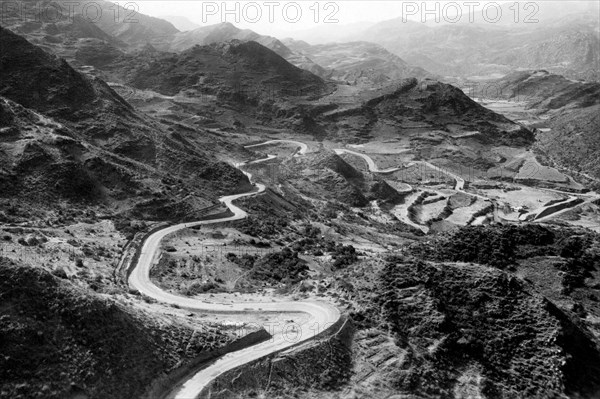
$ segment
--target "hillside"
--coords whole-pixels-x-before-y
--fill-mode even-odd
[[[86,3],[92,3],[101,8],[102,12],[99,19],[95,22],[100,29],[112,36],[132,46],[143,45],[148,43],[158,45],[172,41],[173,36],[179,32],[171,23],[163,19],[152,17],[139,12],[138,6],[130,5],[126,8],[108,1],[101,0],[97,1],[87,0],[81,3],[84,8]]]
[[[427,79],[420,81],[416,79],[405,79],[386,94],[380,94],[362,102],[361,106],[333,109],[319,115],[317,119],[334,136],[336,131],[341,139],[364,140],[375,137],[391,137],[406,139],[413,133],[423,135],[432,130],[450,131],[459,130],[465,132],[479,132],[475,139],[488,144],[503,142],[508,145],[523,146],[532,142],[532,134],[517,124],[496,113],[478,104],[465,95],[460,89],[450,85]],[[429,143],[423,137],[424,144],[436,145],[440,142],[432,138]]]
[[[68,7],[54,7],[50,1],[20,1],[7,3],[3,10],[2,25],[46,51],[56,54],[78,68],[88,65],[106,64],[126,51],[128,44],[108,33],[92,21],[84,16],[82,3],[73,4],[71,14]],[[111,3],[102,2],[96,2],[90,8],[90,14],[97,6],[104,5],[103,14],[111,13]],[[41,14],[39,10],[47,10]]]
[[[378,280],[381,292],[371,296],[374,306],[362,315],[374,315],[371,327],[388,328],[399,355],[393,358],[395,367],[382,366],[377,377],[396,391],[427,396],[478,395],[485,397],[509,397],[515,395],[535,397],[549,397],[562,395],[592,397],[598,394],[600,387],[596,372],[600,369],[600,351],[591,333],[570,314],[559,309],[547,299],[531,290],[526,283],[504,273],[475,265],[439,263],[435,264],[401,259],[390,259],[382,270]]]
[[[271,36],[259,34],[249,29],[240,29],[230,23],[224,23],[201,27],[185,32],[178,33],[173,40],[167,49],[170,51],[184,51],[195,45],[206,45],[218,43],[228,42],[232,40],[238,40],[243,42],[252,41],[256,42],[266,47],[282,57],[292,64],[298,67],[306,70],[318,76],[322,77],[326,76],[325,69],[301,52],[292,49],[276,38]]]
[[[574,108],[586,108],[600,103],[600,83],[593,82],[575,81],[543,70],[525,71],[512,73],[500,79],[490,82],[502,97],[508,99],[527,102],[528,107],[542,112],[553,111],[563,111]]]
[[[178,54],[157,52],[126,56],[110,68],[115,74],[120,75],[125,83],[140,89],[150,89],[166,95],[173,95],[187,90],[201,94],[215,95],[224,99],[238,97],[240,101],[253,102],[289,97],[315,96],[326,90],[326,86],[322,79],[306,71],[289,64],[284,58],[258,43],[233,40],[225,43],[216,43],[204,46],[195,46]],[[145,63],[140,62],[135,58],[144,58]]]
[[[285,58],[291,54],[291,50],[274,37],[261,35],[249,29],[240,29],[227,22],[219,24],[201,27],[185,32],[178,33],[170,44],[168,50],[174,52],[178,52],[186,50],[194,46],[198,45],[202,46],[216,43],[227,42],[234,40],[238,40],[242,42],[253,41],[259,43]]]
[[[600,141],[598,135],[600,128],[600,105],[594,105],[589,107],[577,109],[551,117],[548,121],[551,130],[537,134],[537,145],[543,153],[559,166],[586,175],[590,175],[595,182],[594,186],[598,187],[598,179],[600,179],[600,163],[597,156],[600,151]]]
[[[1,44],[0,69],[4,78],[0,81],[0,127],[4,137],[0,155],[3,182],[12,182],[10,190],[3,190],[0,195],[9,202],[22,200],[21,208],[50,209],[65,198],[78,206],[115,206],[116,213],[133,213],[140,217],[162,218],[180,217],[210,205],[218,192],[242,190],[249,184],[245,176],[228,164],[220,163],[216,156],[224,145],[218,137],[206,144],[203,138],[195,136],[176,126],[166,125],[136,111],[101,80],[88,78],[72,69],[65,61],[47,53],[7,30],[0,28]],[[144,211],[134,211],[140,205]],[[178,186],[176,191],[166,187]]]
[[[542,70],[513,73],[490,83],[503,98],[524,102],[527,108],[543,119],[543,128],[538,131],[536,137],[536,146],[554,165],[582,174],[583,180],[587,179],[586,175],[596,179],[600,178],[600,166],[597,160],[597,155],[600,150],[597,134],[600,128],[599,112],[600,106],[600,83],[576,81]]]
[[[355,85],[379,85],[388,84],[393,81],[411,77],[423,78],[433,76],[421,68],[412,67],[399,57],[389,52],[381,46],[367,42],[332,43],[328,44],[313,45],[300,41],[289,40],[284,42],[295,52],[302,55],[315,62],[326,70],[329,78]],[[307,66],[300,61],[296,61],[301,65]],[[290,62],[296,63],[291,59]]]
[[[87,117],[99,112],[113,112],[123,115],[131,112],[131,107],[101,81],[92,81],[73,70],[65,60],[49,54],[38,47],[31,45],[27,40],[0,27],[0,72],[4,76],[0,85],[0,94],[26,107],[33,108],[50,116],[58,116],[75,120]]]
[[[114,300],[76,288],[71,281],[57,272],[53,275],[38,268],[25,267],[0,257],[0,299],[3,305],[0,320],[0,398],[11,398],[127,398],[144,397],[154,380],[177,367],[188,362],[198,354],[218,348],[232,341],[232,337],[208,326],[199,327],[183,321],[154,315],[138,310],[133,310]]]

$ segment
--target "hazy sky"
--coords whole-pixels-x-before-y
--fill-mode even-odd
[[[502,4],[504,9],[502,19],[506,21],[516,18],[521,22],[529,16],[533,18],[544,16],[544,10],[550,10],[554,14],[580,7],[587,2],[575,1],[537,1],[531,2],[523,1],[518,4],[518,17],[514,6],[509,10],[514,1],[472,1],[468,0],[446,1],[402,1],[398,0],[382,1],[353,0],[341,1],[327,1],[301,0],[291,1],[281,0],[275,1],[267,0],[249,1],[152,0],[148,1],[136,1],[140,13],[158,17],[163,16],[182,16],[200,25],[208,25],[224,22],[230,22],[239,27],[251,29],[261,34],[282,35],[296,31],[334,24],[345,25],[360,22],[375,22],[400,17],[405,13],[410,20],[420,20],[425,14],[426,9],[438,13],[441,21],[452,22],[456,21],[457,13],[463,15],[459,22],[468,22],[468,12],[475,9],[476,22],[485,22],[483,13],[486,9],[488,19],[496,18],[496,4]],[[432,19],[434,15],[429,13],[428,18]],[[124,1],[119,1],[119,5],[124,5]]]

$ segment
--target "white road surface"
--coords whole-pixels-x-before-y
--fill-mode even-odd
[[[377,173],[392,173],[401,169],[401,168],[397,167],[380,170],[375,163],[371,157],[365,154],[346,149],[334,149],[334,152],[339,155],[346,153],[353,155],[358,156],[364,159],[368,166],[370,172]]]
[[[267,331],[273,335],[270,340],[239,351],[230,353],[220,358],[207,367],[197,372],[193,377],[174,389],[170,397],[178,399],[195,399],[210,382],[223,373],[236,367],[313,338],[318,334],[323,332],[340,318],[340,312],[336,307],[328,303],[313,301],[275,302],[243,302],[228,304],[211,302],[175,295],[164,291],[153,283],[150,278],[150,270],[158,256],[160,244],[163,238],[176,231],[190,227],[239,220],[247,217],[247,213],[232,203],[236,199],[257,194],[265,190],[265,186],[257,183],[258,191],[219,198],[232,212],[233,216],[212,220],[178,224],[158,231],[148,237],[143,244],[140,257],[129,278],[129,285],[143,294],[162,302],[201,312],[228,313],[257,313],[274,312],[278,313],[303,312],[309,315],[308,321],[301,325],[289,323],[284,326],[266,326]]]
[[[251,148],[268,145],[273,144],[283,143],[294,144],[301,148],[298,152],[298,155],[305,155],[308,150],[308,145],[302,142],[291,140],[285,140],[281,139],[283,140],[271,140],[261,143],[245,146],[245,148]]]

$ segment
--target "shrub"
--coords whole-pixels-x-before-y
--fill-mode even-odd
[[[68,276],[66,272],[63,268],[58,268],[54,270],[53,270],[52,274],[60,278],[64,279],[68,279]]]
[[[268,281],[272,283],[296,283],[302,280],[305,276],[308,269],[306,262],[299,258],[297,252],[294,252],[288,248],[284,248],[282,251],[266,255],[266,256],[256,263],[250,275],[252,278],[263,281]]]

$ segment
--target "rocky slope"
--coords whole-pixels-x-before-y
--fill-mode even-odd
[[[537,147],[545,154],[558,166],[580,173],[591,176],[595,182],[592,186],[598,187],[598,179],[600,179],[600,166],[597,155],[600,150],[600,143],[598,137],[598,131],[600,131],[600,105],[594,105],[589,107],[577,109],[551,117],[548,121],[551,130],[537,134]]]
[[[53,275],[43,270],[22,266],[0,258],[0,296],[2,312],[0,319],[0,398],[124,398],[143,397],[153,381],[201,353],[215,349],[231,341],[231,337],[205,325],[201,331],[193,329],[189,324],[164,317],[158,318],[145,312],[128,310],[114,300],[76,288],[66,277],[58,272]]]
[[[245,176],[228,164],[218,162],[214,154],[219,152],[223,143],[217,137],[209,144],[203,143],[204,139],[178,127],[173,127],[138,113],[101,80],[88,78],[72,69],[65,61],[47,53],[7,30],[0,28],[1,43],[0,68],[4,77],[0,83],[0,127],[3,139],[0,149],[2,164],[2,180],[10,184],[11,190],[3,190],[2,197],[8,201],[23,199],[21,206],[52,207],[63,197],[84,207],[91,203],[95,206],[117,205],[117,212],[131,212],[138,206],[143,206],[144,212],[133,212],[139,216],[159,218],[181,216],[210,204],[217,193],[226,190],[243,190],[250,186]],[[231,184],[223,184],[224,176]],[[221,182],[218,187],[212,184],[217,181]]]
[[[600,353],[596,339],[572,316],[560,310],[544,297],[531,291],[527,284],[503,273],[475,265],[431,264],[393,260],[381,272],[382,293],[375,300],[383,324],[389,328],[404,356],[398,359],[395,370],[390,369],[386,379],[396,390],[427,396],[443,396],[476,394],[485,397],[505,397],[515,395],[546,397],[556,395],[594,397],[599,391],[597,372],[600,368]]]
[[[2,25],[47,51],[66,59],[71,63],[77,66],[101,64],[109,62],[126,50],[127,44],[104,30],[92,21],[97,6],[92,6],[89,10],[90,18],[86,18],[82,3],[73,4],[71,10],[49,1],[18,1],[4,4],[3,12]],[[100,1],[95,4],[104,6],[103,13],[110,17],[114,13],[110,9],[112,3]]]
[[[152,17],[139,12],[139,6],[133,4],[123,4],[128,7],[126,8],[108,1],[88,1],[82,2],[82,8],[87,3],[92,3],[98,6],[102,9],[101,17],[95,22],[98,27],[110,35],[132,46],[149,44],[158,45],[171,42],[173,36],[179,32],[171,23],[163,19]]]
[[[317,116],[317,121],[326,126],[326,130],[339,139],[350,140],[365,140],[369,138],[389,136],[391,131],[392,136],[399,138],[409,134],[416,126],[421,129],[449,131],[451,126],[459,126],[462,131],[476,131],[481,133],[476,140],[489,144],[502,142],[508,145],[522,146],[531,143],[533,138],[532,133],[511,121],[474,102],[456,87],[432,80],[405,79],[387,93],[375,96],[363,102],[359,107],[336,107]]]
[[[560,75],[550,73],[545,70],[515,72],[488,84],[503,98],[518,101],[526,101],[527,107],[540,112],[557,111],[563,111],[573,108],[586,108],[600,103],[600,83],[570,80]]]
[[[184,51],[195,45],[207,45],[217,43],[227,42],[233,40],[238,40],[243,42],[254,41],[270,49],[294,65],[322,77],[326,77],[326,70],[320,65],[301,52],[291,48],[276,38],[271,36],[259,34],[249,29],[239,29],[232,24],[227,22],[223,23],[201,27],[185,32],[178,33],[170,44],[166,49],[170,51]]]
[[[166,95],[173,95],[184,91],[194,96],[213,95],[222,100],[230,100],[255,106],[266,101],[276,101],[290,97],[302,97],[320,95],[328,89],[323,80],[309,72],[296,67],[274,52],[256,42],[244,42],[236,40],[224,43],[219,43],[203,46],[195,46],[179,54],[148,51],[123,57],[110,68],[111,74],[129,85],[141,89],[150,89]]]
[[[554,165],[582,174],[583,179],[587,180],[586,174],[596,179],[600,178],[600,168],[596,155],[600,150],[597,134],[600,128],[599,112],[600,106],[600,83],[592,82],[574,81],[559,75],[552,74],[544,70],[526,71],[511,74],[499,80],[488,83],[501,97],[514,101],[526,102],[527,109],[544,118],[543,125],[548,128],[538,131],[536,146]]]

